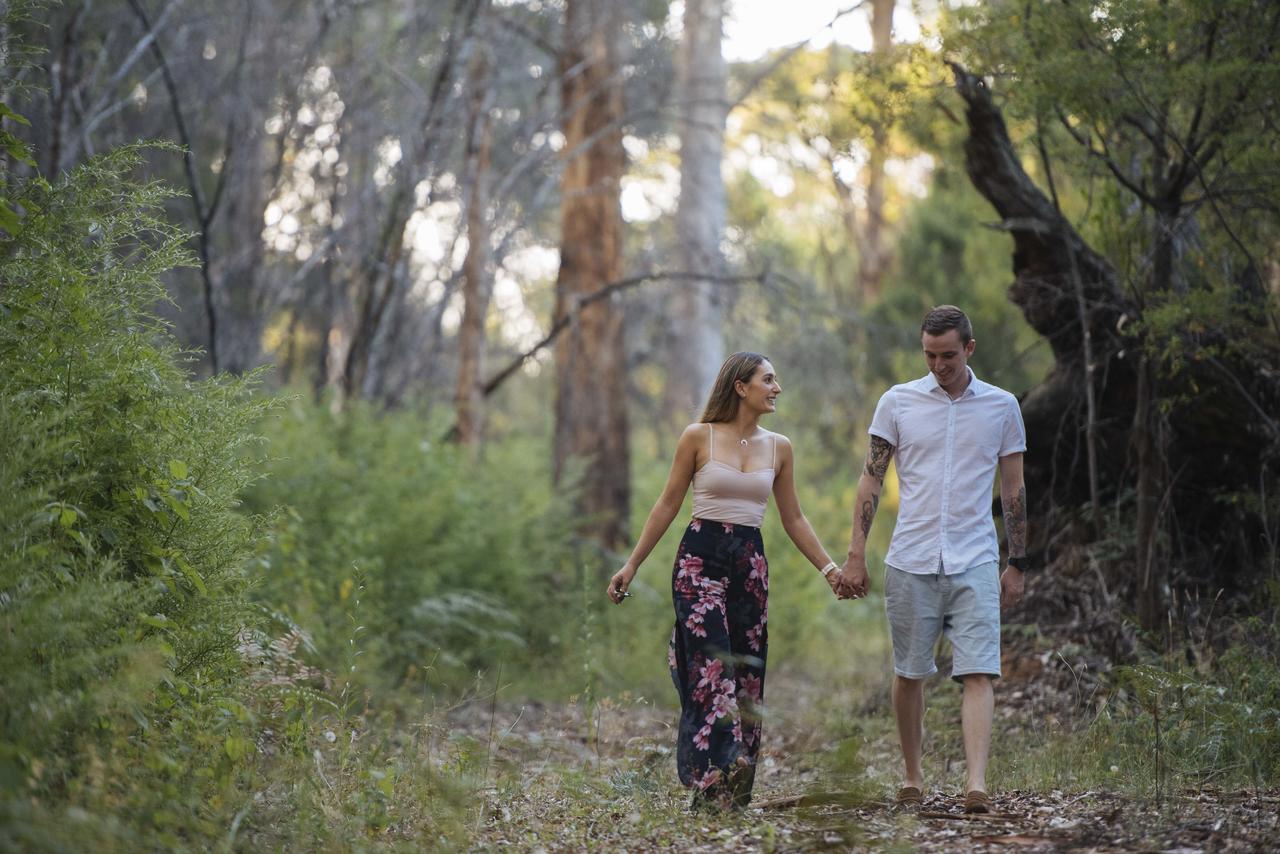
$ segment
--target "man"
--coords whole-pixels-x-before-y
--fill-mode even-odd
[[[922,322],[921,339],[929,373],[921,379],[895,386],[880,398],[869,430],[870,444],[857,492],[855,520],[847,560],[841,569],[843,586],[860,595],[868,589],[866,546],[888,465],[896,453],[900,496],[897,522],[886,559],[885,598],[891,633],[895,675],[891,693],[906,773],[895,803],[906,808],[922,804],[924,788],[921,755],[923,732],[923,680],[937,671],[932,652],[940,632],[946,634],[954,647],[952,678],[963,684],[962,725],[967,774],[965,812],[989,812],[985,778],[993,716],[993,679],[1000,677],[1000,609],[1015,606],[1023,595],[1026,560],[1026,498],[1023,478],[1024,426],[1016,399],[1009,393],[979,380],[966,365],[976,346],[968,316],[952,305],[931,309]],[[999,544],[990,511],[991,488],[998,464],[1009,557],[1005,571],[999,575]]]

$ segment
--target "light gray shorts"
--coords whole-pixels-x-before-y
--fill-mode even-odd
[[[953,646],[952,678],[958,681],[965,674],[986,674],[997,678],[1001,675],[999,562],[988,562],[954,575],[911,573],[886,565],[884,592],[892,642],[895,674],[910,679],[922,679],[937,672],[933,649],[940,633],[945,634]]]

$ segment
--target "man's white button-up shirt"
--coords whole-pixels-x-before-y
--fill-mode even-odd
[[[916,574],[957,574],[975,566],[999,560],[999,547],[991,510],[992,488],[1000,457],[1026,451],[1025,428],[1016,398],[1008,392],[979,380],[970,370],[970,385],[954,401],[930,373],[920,379],[891,387],[879,400],[868,433],[892,444],[899,483],[899,509],[886,563],[898,569]]]

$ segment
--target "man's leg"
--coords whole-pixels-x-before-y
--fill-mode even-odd
[[[934,659],[934,645],[942,629],[940,584],[938,575],[920,575],[908,573],[886,565],[884,592],[893,650],[894,676],[891,692],[904,763],[904,786],[924,790],[921,758],[923,734],[923,680],[937,671]]]
[[[998,562],[989,562],[948,578],[950,588],[947,606],[948,634],[953,646],[953,679],[963,683],[962,728],[966,759],[967,781],[966,791],[986,792],[986,772],[991,736],[994,703],[993,680],[1001,674],[999,591]]]
[[[892,698],[905,768],[904,786],[917,788],[923,791],[923,777],[921,760],[923,731],[923,680],[907,678],[895,675],[892,687]],[[988,716],[988,733],[990,721]]]
[[[970,674],[963,676],[962,727],[966,761],[967,777],[966,791],[986,791],[985,775],[988,758],[994,706],[992,678],[984,674]],[[901,713],[899,719],[899,730],[902,731]]]

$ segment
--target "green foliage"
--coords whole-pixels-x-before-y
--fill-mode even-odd
[[[1274,787],[1280,778],[1280,641],[1273,625],[1262,619],[1251,619],[1224,629],[1237,639],[1218,655],[1206,650],[1194,667],[1181,656],[1150,657],[1139,663],[1113,668],[1098,688],[1096,696],[1079,698],[1080,720],[1018,721],[1020,730],[1028,725],[1043,737],[1038,745],[1029,748],[1024,732],[1014,733],[1006,750],[994,739],[992,768],[1007,788],[1036,789],[1071,787],[1123,792],[1160,801],[1175,800],[1181,790],[1211,787],[1226,791]]]
[[[7,173],[0,174],[0,231],[12,236],[20,230],[22,211],[14,208],[15,201],[10,195],[12,191],[7,170],[11,160],[32,167],[36,165],[30,147],[5,127],[4,122],[10,122],[25,126],[30,124],[27,118],[0,100],[0,167],[5,168]],[[5,68],[6,78],[17,79],[16,71],[26,69],[35,64],[30,51],[10,36],[16,26],[31,20],[36,12],[48,4],[43,0],[9,0],[0,9],[0,62]],[[6,80],[6,98],[20,93],[25,87],[12,85]]]
[[[977,346],[971,363],[976,376],[1022,395],[1049,372],[1053,358],[1045,341],[1027,324],[1021,313],[1005,294],[1010,283],[1008,237],[983,226],[994,217],[988,204],[977,195],[962,172],[946,162],[939,162],[931,177],[929,195],[914,202],[907,210],[900,243],[900,265],[884,298],[871,312],[885,340],[867,354],[874,374],[896,383],[922,376],[926,370],[920,348],[919,325],[926,311],[937,304],[950,303],[961,306],[972,319]]]
[[[484,460],[474,462],[466,449],[438,441],[441,427],[413,411],[386,412],[360,404],[335,417],[326,407],[295,400],[282,415],[262,424],[273,454],[266,477],[247,495],[248,506],[264,511],[282,505],[268,546],[259,557],[260,578],[252,594],[313,631],[321,661],[341,660],[351,629],[346,615],[357,569],[367,578],[361,617],[367,654],[358,679],[365,687],[446,681],[455,688],[466,688],[468,673],[506,661],[556,661],[568,640],[560,624],[567,608],[576,607],[568,501],[552,494],[543,447],[520,438],[487,448]]]
[[[1144,456],[1132,480],[1124,467],[1099,472],[1098,496],[1115,500],[1122,527],[1140,529],[1133,549],[1140,557],[1152,548],[1167,581],[1140,584],[1140,612],[1149,629],[1165,606],[1163,590],[1247,586],[1275,567],[1274,519],[1268,484],[1275,480],[1280,441],[1272,416],[1280,389],[1270,368],[1280,354],[1277,291],[1268,285],[1276,260],[1280,182],[1272,165],[1279,140],[1273,93],[1280,84],[1280,65],[1273,59],[1280,6],[1258,0],[1120,0],[1103,4],[993,2],[968,6],[951,14],[943,32],[947,53],[987,78],[1031,173],[1083,236],[1110,264],[1132,309],[1119,330],[1125,340],[1121,357],[1149,382],[1154,400],[1132,394],[1133,427],[1126,411],[1103,415],[1095,428],[1105,446],[1151,436],[1156,454]],[[1146,507],[1146,484],[1167,494],[1153,520],[1123,506],[1139,483],[1134,509]],[[1126,598],[1136,577],[1122,553],[1106,570]],[[1103,402],[1120,389],[1103,371]]]
[[[1122,0],[1105,4],[979,4],[955,11],[944,28],[946,50],[975,72],[991,75],[1016,138],[1032,136],[1054,166],[1063,209],[1113,265],[1143,311],[1166,290],[1228,289],[1236,293],[1235,311],[1210,310],[1197,319],[1229,340],[1264,322],[1254,309],[1245,312],[1244,291],[1262,291],[1249,282],[1272,252],[1280,184],[1271,168],[1277,139],[1272,93],[1280,84],[1280,67],[1273,59],[1276,6],[1259,0],[1178,0],[1168,3]],[[1180,330],[1150,317],[1143,331],[1155,351]],[[1170,270],[1156,261],[1163,246],[1175,246],[1177,258]]]
[[[237,510],[237,494],[253,476],[243,447],[266,404],[250,399],[251,382],[235,380],[191,382],[175,344],[149,310],[163,295],[160,275],[189,261],[184,236],[160,217],[168,192],[154,185],[132,185],[123,177],[140,163],[143,151],[131,147],[92,161],[53,185],[38,178],[16,184],[15,199],[27,213],[23,228],[0,244],[0,529],[0,669],[4,674],[0,768],[1,845],[33,848],[76,846],[89,840],[115,839],[121,844],[174,846],[187,832],[209,831],[219,797],[237,784],[249,714],[236,690],[242,669],[236,637],[247,618],[242,602],[243,560],[255,539],[254,521]],[[138,769],[145,769],[149,784],[137,785]],[[82,820],[64,822],[69,808]]]
[[[1266,101],[1279,73],[1271,58],[1270,5],[1262,0],[1175,0],[1166,4],[1143,0],[1119,0],[1105,4],[1025,4],[997,2],[962,8],[944,29],[946,46],[983,73],[1015,76],[1021,104],[1043,108],[1062,106],[1082,127],[1097,132],[1131,133],[1131,142],[1149,138],[1152,128],[1132,127],[1122,132],[1118,119],[1124,116],[1164,117],[1171,125],[1154,129],[1161,133],[1200,129],[1213,133],[1230,133],[1241,108],[1252,109]],[[1216,120],[1227,127],[1209,127]]]
[[[1275,649],[1261,651],[1252,644],[1233,646],[1219,659],[1211,672],[1152,664],[1138,664],[1115,669],[1115,683],[1118,689],[1108,714],[1116,738],[1132,748],[1132,761],[1140,761],[1143,768],[1134,779],[1149,781],[1158,796],[1168,793],[1173,783],[1198,784],[1224,778],[1258,786],[1271,786],[1280,775],[1280,662]]]

